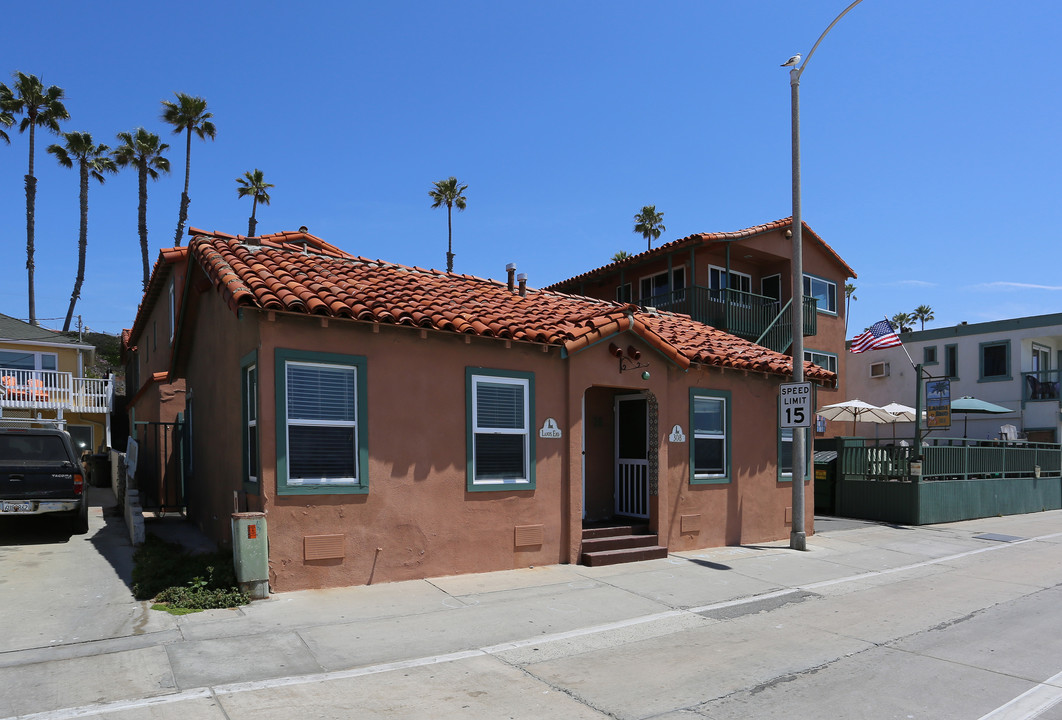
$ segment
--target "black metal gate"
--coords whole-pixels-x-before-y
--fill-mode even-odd
[[[179,421],[170,423],[137,421],[135,425],[135,438],[138,444],[138,453],[135,482],[140,494],[140,502],[143,510],[161,513],[185,511],[186,507],[183,452],[184,442],[183,422]]]

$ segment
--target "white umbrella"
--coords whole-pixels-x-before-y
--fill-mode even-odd
[[[886,411],[892,415],[894,419],[890,421],[892,427],[894,443],[896,435],[896,423],[901,422],[914,422],[916,415],[916,409],[899,403],[894,402],[881,407]]]
[[[869,404],[858,399],[854,399],[840,403],[824,406],[818,410],[817,414],[829,420],[853,422],[851,433],[855,434],[855,422],[885,423],[894,422],[894,416],[880,407]]]

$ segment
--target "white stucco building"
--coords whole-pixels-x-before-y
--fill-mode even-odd
[[[998,438],[1002,425],[1014,425],[1021,437],[1040,442],[1059,442],[1062,428],[1059,384],[1062,365],[1062,313],[930,329],[901,334],[902,346],[849,355],[846,370],[847,395],[880,406],[894,401],[914,407],[916,399],[916,376],[912,361],[923,364],[925,375],[951,379],[951,396],[953,400],[967,395],[1011,409],[1011,413],[1003,415],[953,414],[950,430],[935,430],[934,435],[942,437],[963,437],[966,422],[966,436],[972,439]],[[892,430],[889,426],[860,424],[859,433],[891,438]],[[901,423],[896,428],[897,437],[913,436],[913,423]]]

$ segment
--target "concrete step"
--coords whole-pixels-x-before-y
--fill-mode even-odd
[[[621,536],[648,534],[648,527],[645,525],[623,524],[613,524],[594,527],[584,527],[582,531],[582,536],[583,540],[595,538]]]
[[[582,553],[581,564],[593,567],[655,559],[667,558],[668,554],[667,547],[655,546],[588,552]]]
[[[647,534],[628,534],[593,538],[584,538],[581,545],[581,552],[586,553],[622,549],[628,549],[657,546],[659,536]]]

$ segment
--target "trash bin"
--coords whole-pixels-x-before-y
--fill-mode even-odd
[[[89,482],[92,487],[110,487],[111,466],[109,453],[97,453],[89,456],[88,460]]]

